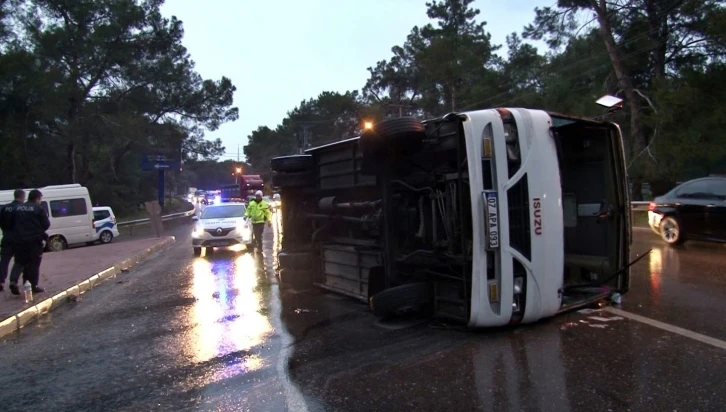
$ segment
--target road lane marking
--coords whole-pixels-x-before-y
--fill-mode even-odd
[[[669,324],[619,309],[612,307],[606,307],[602,310],[621,316],[661,329],[673,333],[722,349],[726,349],[726,341],[721,340],[701,334]]]

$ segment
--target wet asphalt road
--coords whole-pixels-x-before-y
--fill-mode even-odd
[[[612,313],[566,314],[535,325],[475,333],[413,320],[381,324],[358,302],[318,291],[279,291],[274,273],[277,236],[267,235],[265,257],[225,251],[194,259],[187,227],[172,228],[178,242],[151,260],[85,294],[77,303],[68,304],[0,344],[0,410],[107,411],[115,410],[336,411],[726,411],[726,350],[628,318],[617,320]],[[623,310],[724,340],[723,314],[726,309],[726,274],[722,273],[726,251],[723,246],[696,244],[677,249],[664,248],[654,236],[638,231],[633,252],[655,249],[633,269],[632,291],[624,297]],[[597,315],[610,321],[591,319]]]

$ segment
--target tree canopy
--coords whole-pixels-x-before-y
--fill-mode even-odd
[[[368,68],[368,80],[357,90],[341,92],[325,91],[290,110],[277,126],[261,126],[251,133],[244,151],[248,163],[244,170],[268,177],[270,157],[297,153],[299,149],[358,135],[363,122],[404,115],[431,117],[451,112],[501,106],[531,107],[588,116],[603,114],[594,101],[605,93],[623,97],[626,108],[613,118],[622,125],[626,138],[629,171],[633,182],[669,182],[722,171],[726,163],[726,137],[723,125],[726,40],[726,13],[722,0],[561,0],[535,9],[535,19],[519,32],[513,31],[506,39],[506,54],[486,30],[487,11],[474,9],[472,0],[433,0],[427,3],[428,24],[413,27],[404,42],[391,48],[391,55]],[[186,162],[184,173],[168,175],[172,184],[202,187],[216,184],[197,173],[217,175],[217,186],[233,178],[231,164],[211,162],[225,153],[220,140],[206,140],[205,133],[239,117],[232,98],[236,89],[229,78],[203,79],[195,70],[194,62],[182,44],[183,22],[160,15],[161,0],[0,0],[0,157],[0,188],[30,187],[77,182],[89,186],[95,202],[125,207],[155,197],[155,176],[140,170],[141,155],[158,150],[179,151]],[[529,40],[545,41],[545,51],[533,46]]]
[[[163,0],[4,0],[0,2],[0,141],[0,185],[5,188],[39,186],[50,184],[79,183],[89,186],[95,203],[129,205],[153,198],[155,177],[139,170],[141,154],[161,150],[178,151],[186,160],[216,158],[225,151],[220,140],[204,140],[204,132],[215,130],[223,123],[237,119],[238,111],[233,105],[234,86],[229,78],[204,79],[196,72],[193,60],[182,44],[183,30],[182,22],[173,17],[165,18],[159,13]]]
[[[312,144],[356,136],[363,121],[403,115],[430,117],[450,112],[501,106],[520,106],[590,116],[604,114],[594,101],[606,93],[625,99],[625,109],[613,118],[622,125],[626,139],[629,171],[635,187],[641,182],[669,182],[721,171],[726,164],[726,132],[723,128],[723,79],[726,72],[726,11],[721,0],[559,0],[556,4],[536,8],[534,22],[508,36],[506,57],[497,53],[501,46],[492,43],[484,21],[487,14],[472,7],[473,0],[434,0],[426,4],[431,22],[421,27],[413,27],[405,42],[392,47],[390,57],[368,68],[369,78],[360,90],[343,93],[325,92],[290,111],[276,128],[261,127],[251,134],[245,153],[252,167],[267,173],[270,157],[295,153],[300,147],[298,138],[306,127]],[[540,51],[527,40],[543,40],[548,48]]]

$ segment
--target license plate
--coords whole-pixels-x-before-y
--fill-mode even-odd
[[[228,242],[224,241],[214,241],[207,243],[212,247],[221,247],[228,246]]]
[[[484,198],[486,206],[486,218],[488,241],[488,248],[492,249],[500,247],[499,240],[499,226],[498,203],[498,193],[493,191],[484,191]]]

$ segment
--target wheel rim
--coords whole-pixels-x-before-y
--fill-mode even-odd
[[[679,230],[677,224],[671,219],[667,219],[663,224],[662,230],[661,230],[663,238],[667,243],[672,243],[678,240],[679,236]]]
[[[63,244],[62,240],[58,238],[53,238],[55,239],[52,239],[50,244],[52,252],[53,251],[62,251],[63,249]]]
[[[111,241],[112,237],[110,233],[108,232],[103,232],[101,235],[101,241],[104,243],[108,243]]]

